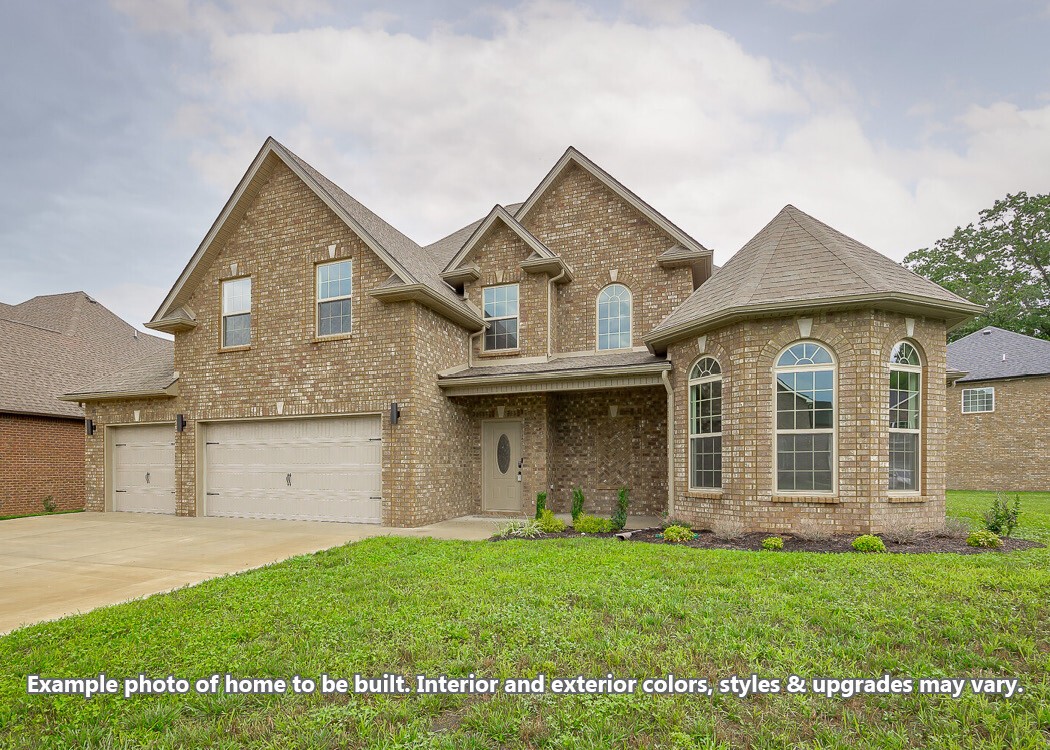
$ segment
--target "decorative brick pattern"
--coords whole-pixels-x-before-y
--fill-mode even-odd
[[[42,512],[45,498],[52,497],[56,510],[71,510],[84,508],[85,429],[83,420],[8,414],[0,414],[0,515],[13,515]]]
[[[957,384],[947,390],[947,431],[949,443],[947,454],[947,484],[950,489],[1004,491],[1050,491],[1050,402],[1050,377],[1038,377]],[[995,390],[995,403],[993,412],[963,414],[961,409],[962,391],[967,388],[993,386]]]

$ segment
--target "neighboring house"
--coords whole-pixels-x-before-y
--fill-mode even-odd
[[[590,511],[610,512],[619,486],[629,486],[633,513],[671,512],[700,526],[788,530],[803,525],[853,533],[906,524],[926,528],[944,523],[945,331],[981,309],[789,206],[712,277],[712,252],[574,149],[569,148],[523,204],[494,207],[486,217],[424,248],[397,231],[276,141],[269,138],[148,326],[175,334],[175,360],[103,380],[73,395],[100,428],[87,442],[88,507],[203,515],[345,520],[414,526],[470,513],[532,513],[538,491],[550,491],[552,507],[567,509],[572,487],[583,488]]]
[[[1050,342],[994,327],[986,327],[948,345],[948,423],[947,484],[950,489],[1011,491],[1050,491]]]
[[[85,430],[84,411],[76,404],[60,400],[59,396],[84,383],[158,351],[171,357],[172,342],[139,332],[83,292],[39,296],[17,305],[0,304],[0,515],[13,515],[43,511],[45,498],[51,497],[58,510],[84,508],[84,472]]]

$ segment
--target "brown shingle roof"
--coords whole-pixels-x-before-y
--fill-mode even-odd
[[[876,303],[896,299],[912,304],[953,311],[949,317],[964,319],[978,312],[981,308],[907,269],[880,253],[821,222],[789,204],[715,274],[669,315],[646,338],[650,341],[664,341],[668,336],[740,317],[782,308],[788,309],[854,302]]]
[[[139,332],[82,291],[63,294],[40,296],[17,305],[0,305],[0,412],[36,414],[74,418],[83,417],[83,412],[77,404],[57,400],[59,396],[145,356],[161,352],[170,353],[174,350],[170,341]]]
[[[140,360],[129,364],[121,370],[113,372],[83,385],[75,391],[65,394],[69,398],[80,400],[92,400],[109,396],[118,397],[128,397],[138,394],[158,394],[170,388],[177,380],[174,370],[174,351],[169,349],[152,352]]]

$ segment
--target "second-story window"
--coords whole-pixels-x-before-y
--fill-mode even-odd
[[[630,348],[631,344],[631,292],[621,284],[612,284],[602,289],[597,300],[597,350],[604,350]]]
[[[343,260],[323,264],[316,266],[317,300],[316,316],[318,337],[332,336],[350,333],[352,328],[352,260]]]
[[[249,346],[250,342],[251,324],[251,277],[222,281],[222,347],[229,347]]]
[[[484,335],[484,350],[489,351],[518,349],[518,318],[519,302],[518,297],[519,289],[518,284],[508,284],[483,288],[483,306],[484,318],[490,324]]]

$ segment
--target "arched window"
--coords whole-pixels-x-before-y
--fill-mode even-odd
[[[831,493],[835,487],[835,363],[831,354],[823,345],[813,342],[800,342],[790,346],[777,358],[775,371],[776,385],[776,486],[778,492],[795,493]]]
[[[702,357],[693,367],[689,375],[690,433],[690,487],[697,489],[722,488],[722,376],[719,363],[711,357]]]
[[[920,492],[921,396],[921,381],[922,363],[916,348],[905,340],[894,345],[890,358],[889,407],[889,491]]]
[[[612,284],[602,289],[597,298],[597,349],[601,350],[631,348],[632,308],[631,292],[622,284]]]

